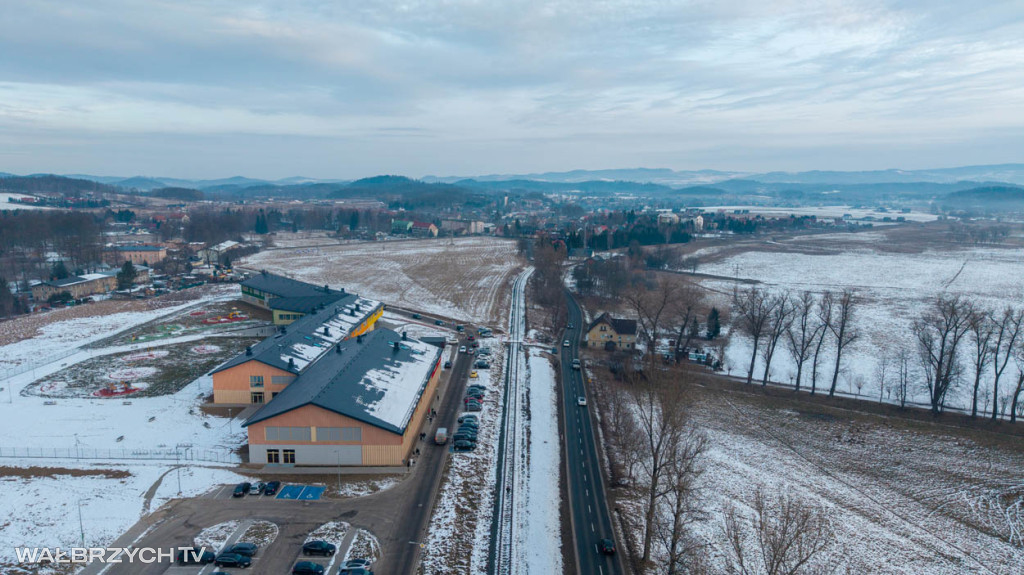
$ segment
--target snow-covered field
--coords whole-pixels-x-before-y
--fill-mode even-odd
[[[897,345],[909,345],[912,340],[910,328],[925,308],[941,294],[965,294],[978,303],[994,310],[1024,302],[1024,248],[969,247],[908,253],[880,249],[886,237],[882,233],[798,237],[780,244],[781,250],[749,251],[700,266],[700,271],[708,274],[756,279],[766,288],[794,293],[809,290],[818,294],[826,290],[855,289],[862,301],[853,321],[863,334],[846,357],[837,389],[857,393],[856,382],[863,382],[861,393],[869,397],[878,398],[880,389],[874,374],[877,362],[882,356],[894,355]],[[746,370],[750,355],[750,343],[743,337],[733,337],[726,352],[726,366],[735,375]],[[797,369],[782,344],[772,363],[772,380],[788,384]],[[966,385],[950,393],[950,406],[964,406],[970,396]],[[728,280],[704,280],[703,285],[730,295],[735,285]],[[917,385],[910,399],[927,402],[927,391]],[[822,363],[830,378],[831,355]],[[761,375],[763,365],[759,358],[754,375]],[[842,248],[829,249],[832,241],[842,242]],[[849,238],[861,240],[862,246],[850,245]],[[819,387],[825,377],[819,374]]]
[[[771,494],[784,490],[827,507],[837,533],[835,555],[842,557],[853,573],[955,575],[974,573],[1009,575],[1021,573],[1024,562],[1022,501],[1024,456],[1017,450],[952,435],[926,424],[894,426],[879,418],[848,417],[839,412],[766,407],[734,393],[704,399],[695,411],[695,423],[709,435],[710,450],[704,479],[707,519],[699,523],[696,531],[712,544],[710,556],[718,562],[723,551],[721,515],[727,504],[749,505],[755,486],[764,485]]]
[[[15,547],[68,547],[81,545],[83,532],[86,546],[102,546],[110,543],[147,513],[155,510],[169,500],[178,496],[178,473],[169,463],[91,464],[66,460],[0,460],[0,464],[39,465],[45,469],[21,469],[19,473],[31,471],[42,474],[48,473],[45,468],[53,468],[53,476],[24,477],[0,472],[0,483],[5,494],[0,500],[0,515],[6,519],[0,525],[0,572],[4,571],[3,565],[16,562]],[[244,480],[238,475],[226,470],[185,465],[180,472],[181,493],[186,497],[202,494],[212,486]],[[76,470],[109,472],[111,476],[99,475],[71,476]],[[115,477],[127,471],[128,477]],[[79,526],[79,504],[82,521]]]
[[[453,244],[446,239],[386,242],[367,242],[309,248],[305,247],[266,250],[246,258],[235,265],[252,270],[267,270],[319,285],[326,284],[394,305],[418,309],[426,312],[477,323],[496,323],[507,304],[506,288],[521,264],[516,253],[516,242],[490,237],[455,238]]]
[[[769,217],[783,217],[791,215],[800,216],[815,216],[820,219],[842,218],[845,214],[854,219],[869,217],[879,220],[888,217],[895,221],[897,217],[904,217],[906,221],[923,222],[933,221],[937,219],[937,215],[921,212],[914,212],[904,213],[893,211],[880,211],[868,208],[855,208],[848,206],[809,206],[788,208],[782,207],[738,205],[739,206],[714,206],[700,208],[707,212],[714,212],[723,211],[728,213],[737,210],[747,210],[752,214],[759,214]]]

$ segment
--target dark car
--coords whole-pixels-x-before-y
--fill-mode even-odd
[[[244,482],[239,484],[235,487],[232,497],[243,497],[248,494],[248,493],[252,485],[248,482]]]
[[[453,449],[456,451],[469,451],[475,449],[476,444],[468,441],[460,440],[453,443]]]
[[[243,555],[250,557],[254,556],[258,552],[258,547],[255,543],[241,542],[230,546],[222,551],[225,553],[229,553]]]
[[[421,314],[417,313],[414,313],[410,316],[414,319],[421,319]]]
[[[330,543],[323,541],[311,541],[304,544],[302,548],[303,555],[315,555],[332,556],[336,551],[336,546]]]
[[[468,411],[478,411],[476,412],[482,411],[482,404],[476,400],[472,400],[465,403],[465,409]]]
[[[435,320],[435,325],[442,326],[446,325],[445,324],[445,322],[441,320]]]
[[[476,438],[477,438],[475,433],[459,432],[452,436],[454,441],[465,441],[476,444]]]
[[[478,421],[479,419],[477,415],[471,414],[464,414],[458,418],[458,423],[463,423],[466,421]]]
[[[614,542],[610,539],[606,538],[599,541],[599,548],[602,554],[608,555],[612,555],[616,553]]]
[[[475,336],[471,334],[470,333],[467,337],[468,341],[475,341]]]
[[[478,429],[479,425],[478,422],[467,420],[460,424],[459,425],[459,429],[467,428],[474,429]]]
[[[249,556],[233,553],[225,552],[217,556],[215,562],[216,566],[221,567],[232,567],[245,568],[251,566],[251,559]]]
[[[213,562],[216,557],[215,553],[200,547],[193,547],[189,550],[183,550],[178,553],[177,560],[180,565],[197,564],[207,564]]]
[[[322,575],[325,571],[324,567],[316,563],[309,561],[303,561],[296,563],[292,570],[292,575]]]
[[[264,489],[264,495],[275,496],[280,487],[281,483],[280,481],[272,481],[267,483]]]
[[[446,362],[445,360],[444,367],[446,369],[450,369],[452,366],[452,362],[451,360],[447,360]]]

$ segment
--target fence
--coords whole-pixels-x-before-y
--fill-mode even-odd
[[[54,354],[47,354],[45,359],[31,363],[23,364],[6,369],[0,371],[0,382],[3,382],[10,378],[26,373],[40,367],[45,366],[80,352],[80,349],[75,348]]]
[[[237,464],[242,463],[240,456],[228,450],[208,450],[191,448],[183,449],[106,449],[75,447],[38,448],[22,447],[0,447],[0,458],[100,460],[156,460],[182,462],[190,461],[229,464]]]

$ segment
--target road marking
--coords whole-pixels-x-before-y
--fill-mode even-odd
[[[585,489],[586,495],[589,496],[589,489],[587,489],[589,488]]]
[[[590,504],[588,504],[588,510],[591,514],[593,512],[592,508]]]
[[[591,525],[592,532],[595,532],[594,525],[591,521],[590,527]]]

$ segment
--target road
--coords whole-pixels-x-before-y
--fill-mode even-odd
[[[575,543],[578,573],[586,575],[624,574],[619,554],[609,556],[599,553],[598,542],[604,538],[615,539],[605,493],[603,474],[590,411],[593,406],[578,406],[578,398],[586,396],[581,370],[572,370],[572,361],[578,357],[581,334],[584,328],[581,310],[571,295],[566,294],[569,309],[568,322],[574,328],[566,330],[564,338],[570,342],[570,346],[561,348],[561,371],[564,434],[564,448],[566,460],[568,494]]]

